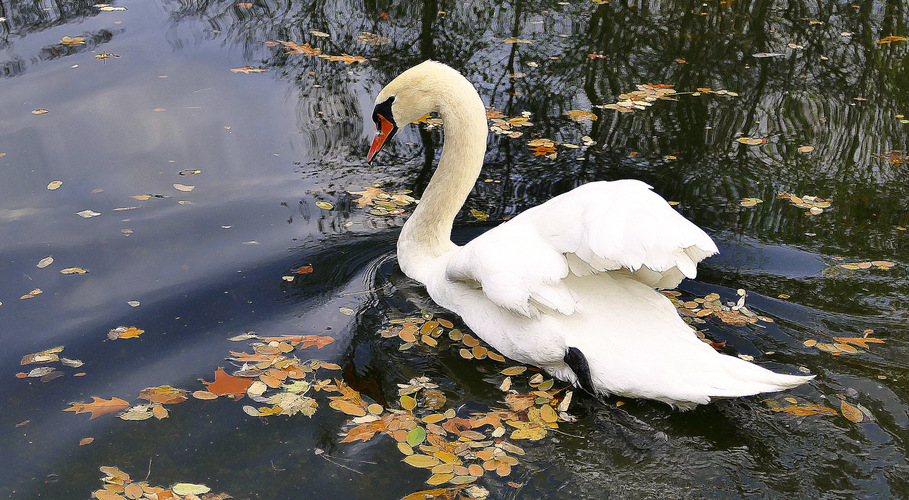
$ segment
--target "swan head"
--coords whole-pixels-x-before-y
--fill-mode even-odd
[[[403,72],[384,87],[376,98],[372,118],[376,125],[377,132],[367,156],[368,163],[390,140],[398,132],[399,127],[415,121],[432,112],[438,112],[444,105],[445,100],[457,86],[470,85],[464,77],[450,66],[434,61],[428,60]]]

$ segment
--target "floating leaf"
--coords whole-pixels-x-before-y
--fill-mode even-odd
[[[475,218],[482,221],[486,221],[488,217],[488,214],[484,212],[475,209],[471,209],[470,212]]]
[[[595,121],[598,119],[597,115],[589,111],[581,110],[570,110],[563,113],[567,115],[573,120],[579,122],[584,120],[588,120]]]
[[[403,461],[408,464],[414,467],[423,468],[431,468],[442,463],[438,458],[431,456],[420,454],[416,454],[405,457]]]
[[[35,363],[47,363],[56,361],[59,359],[57,353],[62,352],[64,349],[63,345],[49,349],[26,355],[21,358],[20,365],[23,365]]]
[[[796,405],[792,405],[784,407],[776,407],[768,408],[772,411],[789,413],[794,415],[803,416],[814,415],[822,413],[827,413],[836,414],[835,410],[828,407],[815,404],[807,404],[802,406]]]
[[[131,408],[119,416],[120,419],[131,421],[140,421],[149,419],[153,416],[153,412],[149,410],[148,406],[144,405],[136,406]]]
[[[36,109],[31,112],[31,113],[37,115],[45,114],[49,112],[47,109]]]
[[[63,411],[72,411],[77,414],[82,413],[91,412],[90,420],[102,415],[124,409],[129,407],[129,403],[119,398],[114,397],[109,400],[105,400],[101,398],[93,396],[93,402],[85,404],[73,403],[71,407]]]
[[[47,186],[47,190],[55,190],[62,186],[63,182],[64,181],[57,180],[53,180],[55,181],[51,181]]]
[[[173,404],[182,402],[187,400],[187,391],[175,388],[168,385],[164,385],[162,386],[147,388],[141,391],[138,396],[139,398],[147,400],[154,403],[167,404]]]
[[[73,274],[84,274],[88,273],[88,271],[82,268],[75,267],[71,267],[69,268],[62,269],[61,268],[60,273],[68,275]]]
[[[500,371],[503,375],[510,376],[518,375],[527,370],[526,366],[515,366],[509,367],[504,369]]]
[[[740,201],[740,205],[746,207],[751,207],[763,202],[763,200],[758,198],[745,198]]]
[[[174,183],[173,186],[176,190],[184,192],[189,192],[191,191],[196,187],[192,185],[187,185],[178,183]]]
[[[253,383],[253,379],[232,376],[226,373],[220,366],[215,373],[215,378],[214,382],[203,382],[206,386],[207,391],[219,396],[231,394],[244,394],[249,387]]]
[[[855,423],[859,423],[864,421],[865,417],[864,413],[859,409],[845,401],[841,401],[841,405],[840,409],[844,417],[851,421]]]
[[[123,339],[134,338],[140,335],[146,331],[133,327],[120,326],[110,330],[107,335],[109,340]]]
[[[83,446],[92,443],[94,440],[94,438],[90,437],[85,437],[87,438],[82,438],[79,442],[79,446]]]
[[[877,41],[876,42],[876,43],[881,44],[885,44],[894,42],[899,41],[905,41],[909,40],[905,37],[899,36],[895,36],[891,35],[883,38]]]
[[[173,492],[179,495],[201,495],[210,491],[210,488],[206,486],[201,484],[185,483],[176,483],[170,488]]]
[[[320,209],[330,210],[335,207],[331,204],[331,203],[323,201],[319,201],[315,203],[317,207],[322,208]]]
[[[797,151],[801,153],[807,153],[813,151],[815,148],[812,146],[800,146]]]
[[[410,447],[416,447],[424,441],[426,437],[426,432],[424,428],[419,426],[412,429],[407,433],[406,442]]]
[[[758,145],[765,144],[767,141],[763,139],[744,137],[737,138],[737,141],[743,144],[750,145]]]
[[[855,338],[840,338],[834,337],[833,340],[841,344],[852,344],[857,345],[865,349],[868,349],[868,343],[884,343],[884,339],[874,338],[869,337]]]
[[[87,209],[75,213],[81,217],[86,218],[90,218],[95,217],[101,215],[101,213],[92,211],[93,210]]]

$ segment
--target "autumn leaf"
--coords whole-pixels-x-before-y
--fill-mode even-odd
[[[563,113],[569,116],[573,120],[579,122],[583,120],[588,120],[595,121],[599,118],[595,114],[589,111],[581,110],[570,110]]]
[[[344,62],[345,65],[349,65],[355,62],[365,62],[368,60],[361,56],[354,56],[345,53],[339,56],[331,55],[319,55],[320,58],[326,59],[333,62]]]
[[[70,47],[74,47],[81,44],[85,44],[83,37],[75,37],[63,36],[59,43]]]
[[[138,397],[154,403],[169,404],[179,403],[187,400],[187,391],[175,388],[167,385],[157,387],[147,388],[139,393]]]
[[[784,412],[800,416],[816,415],[822,413],[830,413],[835,415],[836,411],[834,409],[824,406],[810,403],[802,406],[796,405],[791,405],[783,407],[776,407],[768,408],[772,411],[779,412]]]
[[[355,199],[352,201],[357,203],[359,208],[363,208],[368,205],[373,205],[378,198],[383,195],[388,195],[384,191],[378,188],[370,187],[364,187],[364,191],[348,191],[349,194],[360,195],[360,198]]]
[[[233,394],[244,394],[253,381],[252,379],[232,376],[226,373],[220,366],[215,373],[215,382],[203,382],[206,386],[207,391],[219,396]]]
[[[20,365],[23,365],[35,363],[47,363],[57,361],[59,358],[57,353],[62,352],[64,348],[63,346],[59,346],[50,349],[26,355],[21,358]]]
[[[101,398],[93,396],[93,402],[85,404],[73,403],[71,407],[63,410],[66,411],[72,411],[77,414],[91,412],[90,420],[102,415],[124,409],[129,407],[129,403],[119,398],[114,397],[109,400],[105,400]]]
[[[279,41],[284,47],[288,49],[286,53],[289,54],[300,54],[310,56],[318,55],[322,54],[321,49],[317,48],[311,47],[309,43],[306,43],[302,45],[299,45],[293,42],[287,41]]]
[[[740,137],[736,140],[742,144],[751,145],[758,145],[765,144],[767,141],[764,139],[744,137]]]
[[[858,408],[850,404],[845,401],[841,401],[841,406],[840,408],[843,416],[849,420],[855,423],[860,423],[864,421],[865,417],[864,413]]]
[[[868,349],[868,343],[884,343],[884,339],[866,337],[862,338],[838,338],[834,337],[833,340],[841,344],[852,344],[857,345],[865,349]]]
[[[257,73],[264,72],[264,69],[257,68],[253,68],[249,66],[247,66],[240,68],[236,68],[230,69],[231,72],[248,74],[253,73]]]
[[[884,44],[899,41],[905,41],[909,40],[909,38],[904,37],[900,36],[895,36],[891,35],[883,38],[875,42],[879,44]]]
[[[130,327],[120,326],[109,331],[107,336],[109,340],[124,339],[135,338],[146,331],[139,329],[135,327]]]

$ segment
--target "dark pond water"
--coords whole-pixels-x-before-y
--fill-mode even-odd
[[[748,290],[748,308],[772,320],[739,327],[710,318],[698,326],[729,355],[746,355],[775,370],[817,373],[816,381],[785,393],[721,401],[682,414],[662,404],[576,395],[569,412],[578,418],[538,441],[518,441],[527,452],[506,478],[489,472],[477,481],[495,498],[662,497],[909,497],[909,323],[907,138],[909,124],[909,41],[875,42],[908,34],[909,6],[901,1],[822,2],[410,2],[124,1],[108,12],[85,1],[0,1],[0,325],[2,384],[0,495],[12,498],[86,498],[102,485],[98,466],[112,465],[152,484],[201,483],[239,498],[297,498],[325,493],[340,498],[397,498],[427,487],[428,471],[405,465],[393,439],[381,434],[366,442],[340,443],[348,416],[330,408],[325,394],[315,415],[251,417],[241,410],[250,400],[191,400],[170,406],[170,418],[137,422],[62,411],[72,404],[119,397],[137,405],[139,390],[165,384],[196,392],[218,367],[237,369],[225,357],[248,346],[227,339],[252,330],[262,336],[328,334],[335,343],[295,353],[339,364],[341,377],[370,400],[398,408],[397,385],[426,374],[461,417],[502,404],[500,362],[461,359],[456,341],[399,351],[402,341],[378,335],[389,320],[418,314],[425,307],[456,322],[397,270],[393,246],[404,217],[371,215],[346,193],[366,186],[421,191],[427,179],[426,159],[438,154],[441,132],[409,130],[373,166],[365,166],[373,96],[398,73],[427,57],[447,62],[475,82],[485,102],[509,118],[530,114],[521,138],[491,135],[485,170],[457,226],[455,238],[464,242],[514,214],[587,181],[629,178],[644,179],[719,242],[722,254],[703,263],[698,279],[681,284],[683,301],[717,292],[725,302]],[[628,114],[602,108],[644,84],[674,85],[680,96]],[[24,355],[63,345],[61,356],[85,362],[78,368],[52,363],[64,376],[49,381],[15,376],[44,365],[19,366]],[[885,342],[835,355],[804,342],[867,335]],[[352,63],[286,52],[281,40],[368,59]],[[777,196],[779,192],[832,200],[815,216]],[[527,142],[539,137],[580,147],[557,146],[557,157],[534,156]],[[832,407],[832,412],[802,416],[770,409],[791,404]],[[107,331],[122,324],[146,330],[139,338],[107,341]],[[841,415],[842,401],[862,411],[860,424]],[[848,269],[840,265],[885,260],[894,266]],[[573,121],[568,110],[592,111],[598,120]],[[489,214],[487,222],[476,221],[469,208]],[[87,269],[88,274],[61,275],[69,267]],[[295,276],[291,271],[307,264],[314,272]],[[763,203],[743,208],[743,198],[760,198]],[[767,141],[750,146],[737,138]],[[230,72],[248,66],[262,72]]]

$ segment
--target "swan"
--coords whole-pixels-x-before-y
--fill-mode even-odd
[[[423,284],[434,302],[458,315],[472,331],[507,358],[536,366],[595,395],[610,395],[657,400],[683,410],[710,402],[713,397],[736,397],[791,388],[814,378],[776,373],[736,357],[725,355],[698,339],[668,298],[655,289],[675,288],[684,277],[695,278],[697,262],[719,251],[707,234],[678,213],[648,185],[636,179],[588,183],[526,211],[459,247],[450,240],[453,222],[480,174],[486,149],[487,123],[484,104],[472,84],[453,68],[435,61],[426,61],[401,73],[378,93],[372,117],[378,129],[366,159],[369,163],[402,126],[437,111],[444,122],[444,145],[440,161],[415,210],[403,226],[396,246],[401,271]]]

